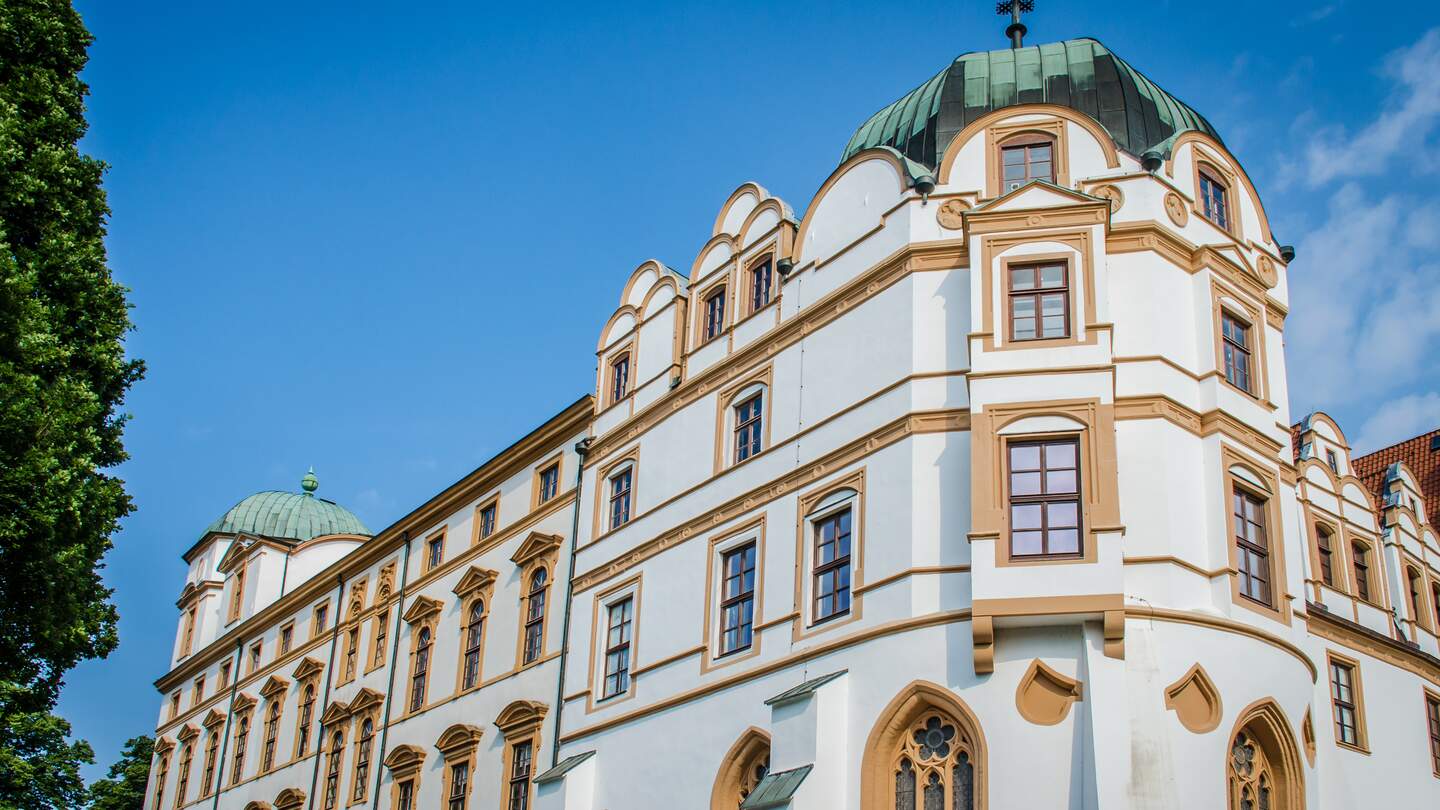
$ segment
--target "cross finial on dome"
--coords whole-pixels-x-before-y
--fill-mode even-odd
[[[314,474],[313,466],[312,465],[302,479],[301,484],[302,489],[307,496],[313,496],[313,494],[319,486],[318,478]]]
[[[1003,2],[997,2],[996,7],[997,14],[1002,16],[1007,15],[1011,16],[1012,21],[1006,30],[1006,35],[1011,39],[1011,47],[1015,49],[1023,47],[1023,36],[1029,31],[1021,20],[1021,13],[1034,12],[1034,0],[1007,0]]]

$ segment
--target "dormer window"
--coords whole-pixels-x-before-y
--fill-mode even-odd
[[[1228,186],[1213,173],[1202,168],[1199,173],[1199,185],[1202,214],[1214,224],[1224,230],[1229,231],[1231,227],[1231,216],[1228,198]]]
[[[753,266],[750,270],[750,308],[752,313],[757,312],[769,304],[771,299],[772,273],[772,260],[768,257],[761,262]]]
[[[628,384],[630,372],[630,356],[628,352],[621,354],[610,362],[610,383],[609,390],[611,403],[620,402],[628,393]]]
[[[725,288],[721,287],[709,295],[705,300],[705,316],[703,337],[706,342],[719,336],[724,329],[725,315]]]
[[[1019,136],[1004,143],[1001,148],[1002,182],[1002,194],[1012,191],[1034,180],[1041,180],[1055,184],[1054,139],[1036,133]]]

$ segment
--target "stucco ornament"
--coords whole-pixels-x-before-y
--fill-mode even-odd
[[[1165,197],[1164,203],[1166,211],[1170,219],[1176,226],[1183,227],[1188,223],[1188,211],[1184,202],[1179,195],[1174,192],[1168,192]]]
[[[1263,282],[1267,287],[1272,288],[1278,283],[1278,276],[1275,263],[1269,257],[1261,255],[1256,265],[1258,274]]]
[[[968,208],[967,203],[959,199],[951,199],[944,202],[937,211],[937,220],[942,227],[951,230],[960,230],[964,227],[963,214]]]
[[[1107,184],[1099,187],[1092,192],[1094,196],[1110,200],[1112,212],[1118,211],[1124,204],[1124,196],[1120,189],[1116,186]]]

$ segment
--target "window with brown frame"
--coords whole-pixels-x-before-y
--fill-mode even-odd
[[[1335,474],[1339,474],[1339,466],[1338,457],[1335,451],[1332,449],[1327,448],[1325,451],[1327,464]]]
[[[220,731],[217,725],[208,735],[205,759],[202,774],[202,797],[211,795],[214,789],[215,773],[218,760],[218,748]]]
[[[722,286],[710,294],[705,300],[705,316],[703,336],[703,340],[708,341],[720,335],[724,329],[725,321],[725,305],[726,289]]]
[[[1417,625],[1422,624],[1422,579],[1419,571],[1412,567],[1407,567],[1406,572],[1408,588],[1409,604],[1412,619]]]
[[[247,674],[255,672],[259,667],[261,663],[263,655],[263,641],[256,641],[250,648],[250,657],[249,657]]]
[[[1324,526],[1316,525],[1316,541],[1322,582],[1326,585],[1335,587],[1333,555],[1334,557],[1333,547],[1332,532]]]
[[[753,541],[724,553],[722,557],[723,578],[721,588],[720,614],[721,618],[720,637],[720,656],[750,648],[753,638],[756,557],[756,545]]]
[[[772,265],[770,257],[750,268],[750,308],[752,313],[757,312],[769,304],[771,299],[772,275]]]
[[[1237,485],[1232,488],[1232,514],[1238,589],[1241,596],[1266,606],[1273,607],[1270,560],[1265,511],[1266,500]]]
[[[539,484],[538,503],[544,503],[554,498],[558,491],[559,471],[559,464],[552,464],[541,472],[539,476]]]
[[[187,656],[192,652],[194,635],[197,619],[197,607],[191,607],[186,613],[182,644],[181,657]]]
[[[612,531],[630,521],[631,511],[631,491],[633,467],[627,467],[609,478],[610,490],[609,500],[610,514],[609,527]]]
[[[317,637],[326,630],[328,622],[328,603],[323,603],[316,606],[313,613],[311,638]]]
[[[1205,217],[1223,230],[1229,231],[1231,227],[1231,217],[1228,196],[1228,186],[1214,175],[1202,168],[1199,173],[1199,180],[1202,212]]]
[[[171,702],[169,715],[172,720],[179,715],[182,696],[182,693],[179,689],[171,695]]]
[[[1369,570],[1368,547],[1359,543],[1353,543],[1352,548],[1352,564],[1355,578],[1356,596],[1365,601],[1371,601],[1371,594]]]
[[[374,726],[373,721],[366,717],[361,726],[360,733],[357,739],[357,750],[353,778],[353,788],[352,803],[357,803],[363,801],[367,794]]]
[[[427,550],[425,571],[430,571],[440,566],[443,561],[444,541],[444,535],[443,533],[430,538],[427,542]]]
[[[507,810],[529,810],[529,786],[532,763],[532,744],[529,740],[513,743],[511,755],[511,771],[508,778],[508,793]]]
[[[360,631],[358,625],[351,627],[347,633],[347,639],[344,657],[344,668],[342,678],[342,683],[354,678],[357,669]]]
[[[851,510],[848,506],[815,521],[813,620],[820,622],[848,613],[851,601]]]
[[[464,631],[463,664],[461,689],[471,689],[478,685],[480,674],[480,666],[485,614],[485,601],[481,598],[477,598],[471,603]]]
[[[240,716],[236,722],[236,729],[232,745],[234,750],[232,762],[231,784],[235,785],[243,780],[243,770],[245,762],[250,722],[249,713]]]
[[[1427,722],[1433,771],[1436,776],[1440,776],[1440,697],[1426,695]]]
[[[431,631],[429,627],[422,627],[418,632],[412,676],[412,680],[409,704],[409,711],[413,713],[420,710],[424,704],[429,666],[432,641]]]
[[[468,780],[470,768],[469,761],[453,763],[450,767],[449,793],[447,797],[447,810],[465,810],[468,797]]]
[[[180,768],[177,779],[175,807],[183,807],[186,802],[190,773],[193,765],[194,743],[192,739],[184,742],[180,763]]]
[[[1071,335],[1070,312],[1069,268],[1066,262],[1050,262],[1038,264],[1008,266],[1008,310],[1010,329],[1009,339],[1013,342],[1042,339],[1066,338]]]
[[[763,449],[763,400],[765,392],[761,390],[734,407],[735,420],[734,439],[734,463],[741,462],[758,453]]]
[[[1231,384],[1247,393],[1254,394],[1251,354],[1251,342],[1250,325],[1223,309],[1221,313],[1222,345],[1225,378]]]
[[[396,791],[396,810],[415,810],[414,805],[414,779],[407,779],[398,783]]]
[[[1080,523],[1080,491],[1078,438],[1012,442],[1008,446],[1008,471],[1010,522],[1010,555],[1017,558],[1072,557],[1082,554]]]
[[[610,362],[610,402],[614,403],[624,399],[628,392],[628,384],[630,368],[630,358],[628,352],[620,355]]]
[[[152,806],[153,810],[159,810],[163,805],[164,786],[168,775],[169,763],[169,754],[162,754],[159,759],[157,770],[156,786],[156,790]]]
[[[283,656],[291,651],[293,644],[293,623],[282,627],[279,634],[279,655]]]
[[[193,684],[192,701],[192,706],[197,706],[203,701],[205,692],[205,678],[203,675],[195,679]]]
[[[630,659],[633,598],[628,596],[623,599],[610,605],[607,612],[607,632],[605,646],[605,669],[602,698],[613,697],[628,692],[630,680]]]
[[[231,672],[231,664],[228,660],[221,663],[219,673],[219,682],[217,688],[222,689],[228,686]]]
[[[1041,180],[1052,183],[1056,182],[1054,151],[1056,142],[1053,138],[1036,134],[1027,134],[1008,140],[1001,146],[1002,194],[1010,192],[1034,180]]]
[[[1432,616],[1437,633],[1440,633],[1440,582],[1435,582],[1431,584],[1431,602]]]
[[[338,803],[339,781],[344,749],[344,739],[342,733],[336,731],[332,738],[324,785],[324,799],[323,806],[324,810],[334,810]]]
[[[303,758],[308,753],[309,731],[313,715],[316,698],[316,688],[314,683],[304,685],[300,702],[296,730],[296,759]]]
[[[480,508],[478,517],[479,521],[479,538],[484,539],[490,537],[496,529],[497,507],[497,503],[490,503]]]
[[[1331,696],[1336,737],[1338,742],[1355,747],[1360,747],[1359,720],[1355,690],[1355,675],[1353,665],[1331,658],[1330,663]]]
[[[232,579],[232,591],[228,614],[229,621],[235,621],[241,616],[243,601],[246,569],[243,563]]]
[[[272,699],[268,708],[264,730],[261,770],[262,773],[267,773],[274,769],[281,710],[281,699]]]
[[[526,608],[523,640],[522,663],[529,664],[539,659],[543,651],[544,626],[548,580],[548,571],[541,566],[532,576],[526,599]]]
[[[378,667],[384,663],[387,652],[386,647],[388,635],[388,609],[380,612],[374,620],[374,648],[372,656],[371,669]]]

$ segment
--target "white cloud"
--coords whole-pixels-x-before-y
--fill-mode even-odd
[[[1383,74],[1398,83],[1384,111],[1374,120],[1352,135],[1340,126],[1325,127],[1316,132],[1304,149],[1301,163],[1285,166],[1281,176],[1286,182],[1299,178],[1312,188],[1343,178],[1377,175],[1385,171],[1394,158],[1403,154],[1408,157],[1424,156],[1427,140],[1440,121],[1440,83],[1434,80],[1440,73],[1440,27],[1429,31],[1414,44],[1391,53],[1386,59]],[[1426,157],[1425,166],[1433,166],[1433,162]]]
[[[1371,452],[1432,430],[1440,423],[1440,393],[1429,392],[1421,394],[1411,394],[1385,403],[1365,422],[1353,442],[1354,451],[1358,454]]]

